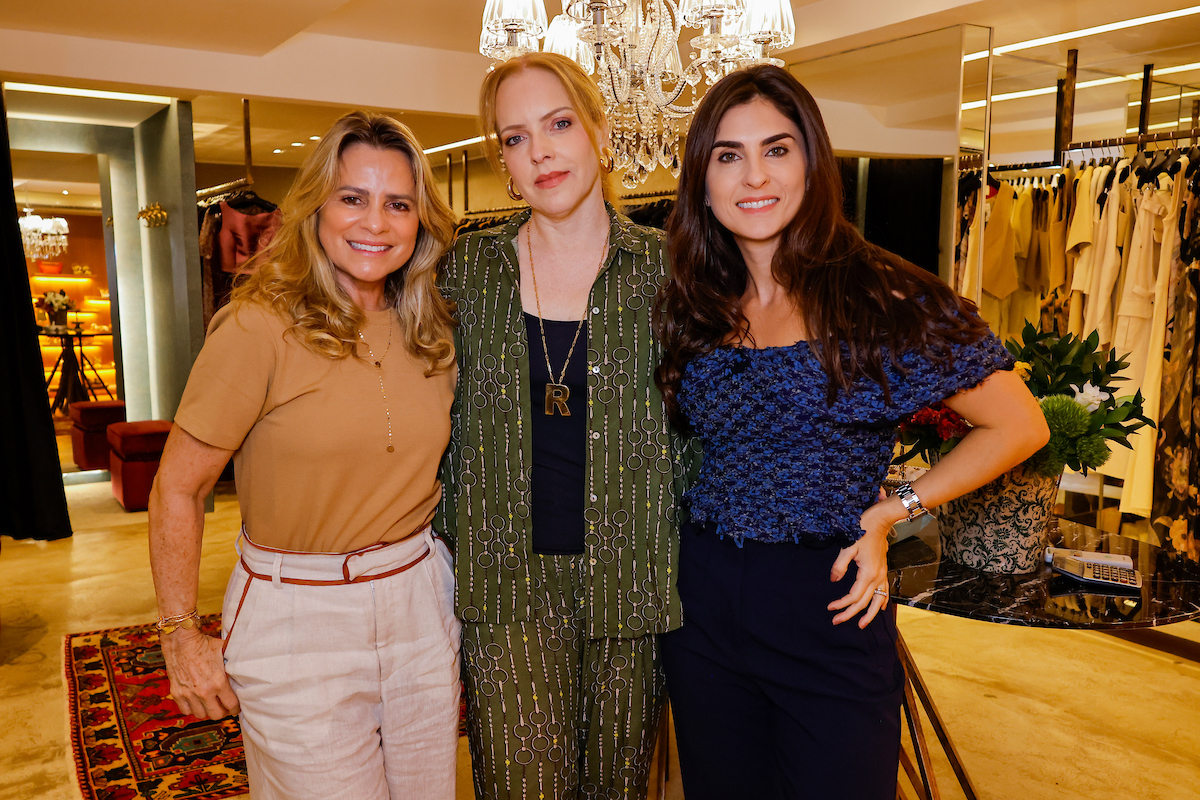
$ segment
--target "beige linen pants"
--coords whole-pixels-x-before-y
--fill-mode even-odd
[[[454,800],[460,688],[460,626],[453,612],[454,579],[450,553],[428,530],[400,542],[345,554],[296,553],[259,547],[244,537],[239,543],[242,556],[229,581],[223,612],[226,669],[239,703],[250,786],[255,800],[312,798],[358,800]],[[321,585],[304,585],[287,581],[312,581]]]

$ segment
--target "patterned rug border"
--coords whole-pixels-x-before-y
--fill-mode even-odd
[[[82,734],[82,727],[79,723],[79,691],[76,681],[74,668],[75,660],[72,644],[72,639],[95,636],[117,632],[152,632],[157,646],[157,633],[155,623],[139,624],[118,626],[90,631],[69,633],[65,635],[63,644],[65,689],[67,694],[70,732],[75,775],[82,797],[86,800],[102,800],[91,785],[83,749]],[[219,626],[221,614],[201,615],[201,624],[206,626],[214,622]],[[250,794],[248,790],[220,795],[220,798],[244,797]],[[112,674],[106,676],[112,681]]]

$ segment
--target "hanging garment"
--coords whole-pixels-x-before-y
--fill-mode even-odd
[[[1161,418],[1155,457],[1151,520],[1162,546],[1184,553],[1193,560],[1200,560],[1200,439],[1200,384],[1200,341],[1197,336],[1198,288],[1200,281],[1200,252],[1193,252],[1188,246],[1188,236],[1192,231],[1188,220],[1200,196],[1200,191],[1187,188],[1181,205],[1179,258],[1173,266],[1174,282],[1173,327],[1170,333],[1170,358],[1164,366],[1161,395]]]
[[[1087,336],[1093,329],[1099,333],[1101,347],[1112,343],[1115,312],[1114,293],[1121,267],[1121,253],[1119,247],[1119,219],[1121,212],[1121,192],[1124,185],[1114,181],[1114,185],[1101,195],[1104,199],[1101,218],[1096,230],[1092,262],[1092,280],[1086,294],[1087,299],[1084,316],[1083,332]],[[1124,159],[1109,173],[1118,176],[1129,162]]]
[[[1122,391],[1131,392],[1142,388],[1148,360],[1147,344],[1150,335],[1164,218],[1172,202],[1172,182],[1169,176],[1161,175],[1157,187],[1146,187],[1141,192],[1129,263],[1117,312],[1116,326],[1112,344],[1119,354],[1130,353],[1129,366],[1122,374],[1130,380],[1122,386]]]
[[[1015,234],[1012,224],[1012,211],[1017,198],[1015,191],[1010,184],[1002,182],[995,195],[991,200],[983,237],[982,294],[980,313],[997,335],[1003,337],[1008,325],[1008,303],[1004,302],[1018,287],[1018,278],[1015,254]]]
[[[222,221],[218,239],[219,261],[218,265],[220,270],[227,273],[238,273],[248,259],[269,243],[280,227],[282,216],[278,209],[269,212],[247,213],[238,210],[225,201],[220,204]]]
[[[1161,220],[1161,241],[1154,292],[1154,298],[1163,298],[1164,302],[1152,302],[1153,312],[1144,347],[1145,364],[1142,388],[1145,398],[1144,414],[1157,424],[1160,416],[1161,387],[1168,306],[1166,301],[1172,276],[1182,271],[1174,266],[1179,256],[1179,248],[1177,223],[1185,190],[1182,181],[1173,181],[1165,175],[1160,177],[1160,187],[1169,182],[1166,190],[1170,191],[1166,210]],[[1155,429],[1143,428],[1129,437],[1133,449],[1126,475],[1120,508],[1121,512],[1147,517],[1151,514],[1153,502],[1153,468],[1157,437]]]
[[[1069,290],[1070,299],[1068,325],[1069,332],[1077,336],[1082,335],[1084,291],[1078,286],[1087,284],[1080,281],[1083,257],[1083,253],[1090,249],[1093,236],[1093,223],[1092,208],[1094,168],[1089,166],[1081,172],[1075,183],[1075,201],[1068,230],[1066,246],[1068,254],[1074,257],[1074,267]],[[1090,271],[1085,275],[1090,280]]]

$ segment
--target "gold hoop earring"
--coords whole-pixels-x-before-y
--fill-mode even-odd
[[[513,177],[510,176],[506,189],[508,196],[515,201],[520,201],[524,199],[522,194],[516,189]]]
[[[611,173],[615,166],[615,157],[611,149],[607,146],[602,149],[600,156],[600,166],[603,171],[607,173]]]

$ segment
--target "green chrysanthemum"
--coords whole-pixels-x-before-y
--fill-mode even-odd
[[[1029,467],[1036,473],[1044,477],[1054,477],[1062,473],[1066,463],[1058,458],[1048,444],[1028,459]]]
[[[1052,436],[1057,435],[1074,439],[1084,435],[1088,429],[1091,414],[1073,398],[1065,395],[1052,395],[1041,399],[1040,404],[1041,408]]]
[[[1111,455],[1107,440],[1098,433],[1079,437],[1075,444],[1076,454],[1082,466],[1092,469],[1097,468],[1105,463]]]

